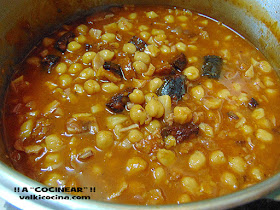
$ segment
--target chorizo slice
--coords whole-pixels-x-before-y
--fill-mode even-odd
[[[67,32],[60,37],[58,39],[55,44],[54,48],[63,53],[66,51],[67,47],[68,44],[74,39],[75,35],[72,31],[68,31],[70,32]]]
[[[168,126],[162,129],[161,134],[163,137],[164,138],[170,135],[174,136],[178,144],[190,138],[192,134],[193,135],[197,135],[199,131],[199,129],[198,125],[191,123],[189,123],[189,124],[173,126]]]
[[[145,41],[136,36],[134,36],[130,39],[129,43],[130,43],[134,44],[137,50],[142,52],[143,51],[144,51],[147,45]]]

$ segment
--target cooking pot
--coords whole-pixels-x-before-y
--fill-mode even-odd
[[[261,183],[237,192],[222,197],[184,204],[177,205],[147,206],[122,205],[90,200],[23,200],[19,199],[19,195],[40,195],[31,188],[44,186],[39,183],[30,179],[14,170],[10,163],[5,145],[5,139],[3,121],[3,108],[5,92],[13,71],[13,66],[23,59],[26,54],[40,39],[44,35],[58,27],[63,23],[82,15],[89,14],[96,10],[102,10],[110,5],[129,4],[162,4],[188,8],[219,20],[240,33],[243,36],[251,41],[266,57],[279,74],[280,61],[280,28],[279,24],[280,18],[280,5],[278,0],[172,0],[164,0],[160,1],[150,0],[126,0],[122,1],[114,0],[16,0],[10,1],[0,0],[0,74],[0,128],[1,132],[0,141],[0,196],[10,203],[20,208],[38,208],[88,209],[92,208],[97,209],[109,208],[120,209],[142,208],[203,209],[221,209],[228,208],[243,204],[260,198],[270,193],[275,192],[269,196],[275,200],[280,192],[276,191],[280,186],[280,173],[277,174]],[[40,193],[42,195],[64,195],[61,193]]]

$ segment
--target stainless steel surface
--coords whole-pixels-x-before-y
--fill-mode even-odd
[[[0,0],[0,64],[1,68],[0,77],[0,116],[2,120],[3,99],[6,86],[9,80],[9,76],[12,72],[11,66],[22,58],[22,55],[30,49],[32,43],[34,44],[44,32],[48,31],[51,27],[65,21],[74,14],[89,12],[93,7],[114,4],[127,3],[156,4],[158,1],[141,0],[143,1],[131,0],[120,1],[114,0],[82,0],[78,1],[72,0],[18,0],[10,1]],[[188,8],[200,12],[223,22],[237,31],[252,42],[255,46],[259,48],[275,67],[278,73],[280,65],[279,59],[280,53],[279,37],[280,5],[278,0],[268,0],[266,1],[258,0],[178,0],[174,1],[168,0],[160,1],[160,3]],[[144,206],[120,205],[96,201],[74,200],[68,200],[58,201],[50,200],[46,201],[38,200],[21,200],[17,197],[21,194],[14,192],[14,187],[33,187],[42,185],[28,178],[17,172],[9,166],[9,162],[4,145],[3,124],[1,120],[0,125],[0,129],[2,133],[0,141],[0,196],[9,202],[20,208],[52,208],[99,209],[106,208],[121,209],[144,208],[201,209],[217,209],[233,207],[262,197],[275,190],[280,186],[280,173],[261,183],[241,191],[225,196],[213,199],[179,205],[151,206],[148,207]],[[29,27],[21,27],[28,22]],[[31,191],[29,193],[39,194]],[[57,12],[59,8],[62,12]],[[278,192],[274,192],[274,196]],[[26,195],[28,193],[20,193]]]

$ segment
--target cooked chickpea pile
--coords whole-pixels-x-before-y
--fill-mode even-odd
[[[51,36],[45,38],[19,67],[10,86],[6,102],[5,125],[11,159],[16,169],[48,186],[96,187],[96,193],[85,192],[94,199],[121,203],[142,204],[154,204],[183,203],[216,197],[243,189],[274,175],[277,171],[280,152],[280,132],[279,127],[280,113],[279,80],[274,70],[261,53],[238,35],[221,24],[191,11],[176,8],[137,6],[125,6],[90,16],[69,25],[65,25]]]

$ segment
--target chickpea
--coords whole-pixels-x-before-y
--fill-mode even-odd
[[[148,115],[152,117],[159,118],[163,116],[164,112],[164,108],[163,105],[157,100],[153,99],[149,101],[145,107],[145,109]]]
[[[147,93],[145,96],[145,102],[147,103],[152,99],[156,99],[159,97],[154,93]]]
[[[191,50],[198,50],[198,47],[194,45],[188,45],[188,48]]]
[[[140,74],[146,72],[148,68],[146,64],[141,61],[136,61],[134,62],[133,63],[133,67],[138,74]]]
[[[213,88],[213,84],[211,80],[210,81],[209,79],[205,81],[204,84],[206,87],[207,88],[211,90]]]
[[[243,103],[248,101],[248,95],[245,93],[241,93],[238,98],[239,101]]]
[[[115,53],[109,50],[103,50],[98,53],[105,61],[111,61],[114,56]]]
[[[144,53],[145,52],[147,54],[151,55],[153,57],[157,57],[160,51],[157,47],[158,46],[152,45],[148,45],[145,49]]]
[[[200,100],[204,97],[205,93],[203,87],[200,85],[198,85],[194,87],[191,89],[191,94],[195,99]]]
[[[153,175],[155,179],[156,184],[157,183],[159,183],[163,182],[166,177],[166,175],[164,169],[162,167],[158,167],[153,171]]]
[[[140,141],[140,140],[144,138],[144,136],[142,132],[136,129],[134,129],[130,131],[128,135],[128,138],[130,142],[135,143]]]
[[[178,16],[177,19],[182,22],[186,22],[188,19],[188,17],[186,16],[181,15],[183,16]]]
[[[147,163],[145,160],[140,157],[134,157],[132,158],[127,161],[126,168],[128,175],[133,175],[145,170],[146,169],[148,164]]]
[[[101,130],[103,131],[99,131],[96,136],[96,145],[99,149],[103,150],[108,148],[112,146],[114,141],[114,136],[112,132],[110,131]]]
[[[116,35],[112,33],[106,33],[101,36],[101,40],[108,43],[113,42],[116,40]]]
[[[102,85],[102,89],[104,92],[111,93],[116,93],[118,90],[119,92],[119,88],[116,84],[112,83],[103,83]]]
[[[79,35],[79,36],[75,38],[75,42],[76,41],[81,44],[83,44],[87,42],[87,38],[83,35]]]
[[[20,137],[24,138],[28,138],[31,135],[34,123],[32,119],[30,119],[28,120],[21,125],[20,130]]]
[[[140,33],[141,38],[145,39],[143,40],[148,40],[151,36],[151,34],[149,32],[143,31],[141,32]]]
[[[50,150],[56,151],[60,149],[63,145],[63,142],[59,136],[55,134],[54,134],[47,136],[45,140],[46,146],[47,149]]]
[[[160,35],[156,35],[154,38],[154,40],[157,44],[162,45],[162,43],[166,40],[167,36],[164,34],[158,34]]]
[[[43,148],[42,146],[38,145],[28,145],[30,146],[26,146],[24,149],[24,152],[28,154],[32,154],[30,153],[34,154],[38,154]]]
[[[164,17],[165,22],[170,23],[174,23],[174,16],[172,15],[168,15]]]
[[[266,77],[268,76],[264,77],[263,82],[265,86],[270,87],[274,86],[275,84],[272,78],[270,77]]]
[[[64,63],[59,63],[56,67],[55,69],[57,73],[62,74],[66,73],[67,69],[67,65]]]
[[[57,187],[63,184],[64,182],[65,181],[61,178],[63,178],[60,174],[53,172],[49,173],[48,173],[43,182],[46,185],[50,187]]]
[[[142,91],[138,89],[134,89],[133,91],[129,96],[129,98],[132,103],[139,104],[143,104],[145,102],[145,98],[143,93]]]
[[[149,88],[150,92],[153,92],[154,93],[162,86],[163,82],[160,78],[155,78],[149,82]]]
[[[101,89],[99,83],[94,80],[89,80],[85,82],[84,85],[84,89],[88,94],[92,94],[95,93],[100,92]]]
[[[133,13],[129,14],[129,19],[136,19],[137,17],[137,13]]]
[[[94,58],[96,55],[96,53],[94,52],[88,52],[84,53],[84,54],[82,58],[83,63],[87,64],[91,63]]]
[[[62,75],[58,78],[58,79],[61,86],[62,87],[64,87],[65,88],[70,86],[72,82],[72,77],[70,75],[64,74]]]
[[[243,127],[241,127],[241,130],[244,132],[242,133],[249,135],[247,134],[252,134],[253,132],[253,128],[251,126],[247,125],[243,125]]]
[[[182,51],[186,51],[187,47],[186,44],[182,43],[183,42],[179,42],[175,45],[177,50]]]
[[[191,66],[187,68],[183,71],[183,74],[190,80],[195,80],[199,78],[200,74],[199,75],[199,70],[195,67],[193,66]]]
[[[147,54],[146,53],[137,51],[136,53],[135,51],[134,60],[137,61],[141,61],[146,64],[150,64],[150,56]]]
[[[134,123],[139,123],[140,125],[144,124],[145,121],[147,116],[145,109],[140,105],[136,104],[138,105],[135,105],[131,108],[130,113],[130,117]]]
[[[205,156],[202,152],[198,151],[196,151],[190,156],[189,161],[189,167],[195,170],[198,170],[204,166],[205,166],[206,162],[206,160]]]
[[[149,29],[149,27],[145,25],[141,25],[138,27],[140,31],[145,31]]]
[[[110,33],[118,31],[118,25],[115,21],[114,23],[110,23],[103,26],[103,28],[105,31],[105,33],[110,32],[112,32]]]
[[[186,203],[191,202],[191,199],[189,195],[187,194],[183,194],[179,197],[178,202],[181,203]]]
[[[262,108],[256,108],[258,109],[254,109],[253,113],[252,111],[252,116],[253,118],[258,120],[264,117],[265,116],[264,109]]]
[[[159,149],[157,153],[157,158],[159,161],[159,162],[165,166],[169,166],[173,164],[175,162],[176,158],[175,153],[169,150],[163,149]]]
[[[152,33],[151,31],[152,35],[157,36],[155,35],[160,35],[165,34],[164,30],[154,29],[152,29]]]
[[[184,189],[185,190],[190,193],[193,194],[198,194],[200,189],[198,184],[195,178],[191,177],[183,177],[181,180],[182,185]]]
[[[223,90],[220,90],[217,94],[219,98],[226,99],[231,95],[229,91],[230,90],[225,89],[221,89]]]
[[[165,146],[168,150],[169,149],[174,146],[176,146],[176,140],[174,136],[170,135],[168,136],[164,139]]]
[[[188,63],[192,64],[198,61],[198,57],[194,56],[192,57],[188,57]]]
[[[71,64],[68,70],[69,73],[71,74],[75,74],[81,71],[83,68],[82,64],[78,63],[73,63],[75,64]]]
[[[203,102],[205,107],[209,109],[217,109],[221,107],[222,101],[221,99],[217,98],[207,98],[209,99],[205,99]]]
[[[255,167],[251,169],[251,175],[254,179],[258,180],[262,180],[264,176],[263,172],[259,169],[259,168]]]
[[[275,97],[276,95],[276,93],[277,95],[279,91],[278,90],[269,88],[270,89],[265,89],[265,94],[266,92],[267,96],[271,97]]]
[[[160,49],[162,53],[167,54],[169,54],[171,51],[170,47],[166,46],[167,45],[162,45]]]
[[[104,107],[100,104],[97,104],[91,107],[91,112],[95,114],[96,113],[103,111],[104,111]]]
[[[132,29],[133,28],[133,24],[126,19],[122,17],[121,17],[119,21],[118,22],[118,28],[124,31],[128,31]]]
[[[247,79],[252,79],[254,77],[255,73],[254,72],[253,65],[251,65],[248,70],[244,73],[245,77],[249,78]]]
[[[261,61],[260,64],[260,70],[265,73],[268,73],[272,71],[272,68],[270,64],[266,61]]]
[[[81,84],[76,84],[75,83],[74,88],[75,93],[82,94],[84,93],[84,89],[83,86],[79,85]]]
[[[89,34],[92,38],[99,39],[101,38],[102,31],[98,29],[94,29],[92,27],[89,31]]]
[[[69,43],[68,46],[68,50],[73,52],[79,50],[82,46],[82,45],[75,41],[73,41]]]
[[[159,15],[153,11],[149,11],[151,12],[147,12],[146,15],[148,18],[152,19],[158,17]]]
[[[247,166],[245,161],[240,157],[229,157],[229,164],[233,171],[239,174],[243,175],[245,172],[245,170]]]
[[[206,136],[213,137],[214,135],[213,128],[209,125],[206,123],[200,123],[199,125],[199,129],[203,131],[204,132]]]
[[[264,118],[259,119],[256,123],[258,123],[256,124],[263,128],[271,129],[272,127],[271,123],[268,119]]]
[[[146,130],[151,133],[155,132],[157,128],[158,129],[161,128],[161,123],[157,120],[152,120],[149,125],[146,126]]]
[[[217,165],[224,164],[226,161],[226,159],[223,152],[219,150],[215,151],[213,151],[210,156],[210,163],[213,165]]]
[[[256,133],[256,135],[257,139],[258,139],[264,142],[271,142],[273,139],[273,135],[267,131],[263,129],[258,129]]]
[[[49,153],[51,154],[47,154],[45,157],[44,164],[45,167],[51,167],[52,169],[52,170],[57,168],[62,165],[61,155],[57,153]]]
[[[180,124],[184,124],[190,122],[192,118],[192,114],[191,110],[187,107],[182,107],[176,106],[174,109],[174,121]]]
[[[171,97],[168,95],[163,95],[158,97],[158,101],[160,101],[164,108],[165,109],[164,114],[165,120],[167,120],[167,119],[170,115],[172,111],[171,108]]]
[[[80,71],[79,78],[82,79],[89,79],[94,77],[95,75],[95,73],[93,69],[91,68],[88,68],[84,69],[81,73]]]
[[[132,54],[136,52],[136,50],[137,50],[135,45],[131,43],[127,43],[123,45],[123,51],[127,53]]]
[[[79,35],[80,34],[86,35],[89,30],[87,26],[83,24],[82,24],[80,25],[75,29],[78,31]]]
[[[227,185],[233,189],[237,189],[238,185],[237,179],[236,178],[234,174],[228,172],[224,172],[221,177],[221,182],[225,184],[226,185]]]

